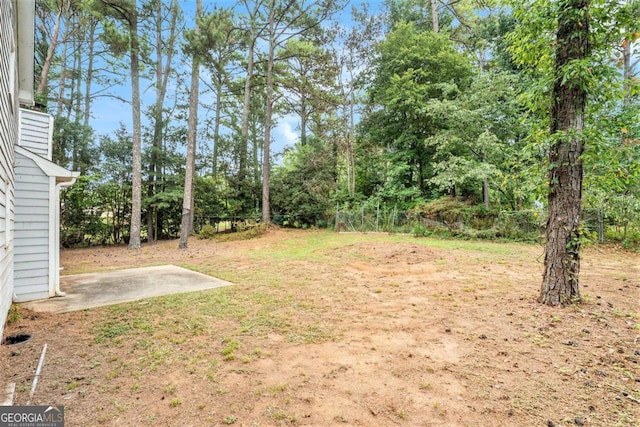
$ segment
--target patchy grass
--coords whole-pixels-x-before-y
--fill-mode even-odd
[[[519,425],[574,425],[576,417],[590,426],[638,426],[640,406],[632,399],[640,399],[637,341],[640,329],[637,306],[640,288],[637,258],[621,252],[585,252],[583,267],[583,302],[563,309],[541,306],[535,302],[540,283],[540,246],[428,239],[394,235],[272,230],[255,239],[224,242],[194,240],[187,251],[177,251],[177,242],[160,242],[133,253],[122,248],[94,248],[62,252],[66,272],[172,263],[233,282],[234,286],[193,293],[172,295],[63,315],[36,315],[20,310],[21,318],[6,329],[40,332],[14,355],[0,347],[1,379],[16,378],[17,403],[26,403],[30,386],[28,375],[46,339],[50,351],[34,403],[64,402],[68,425],[121,425],[123,418],[131,425],[205,424],[210,425],[334,425],[339,423],[370,425]]]

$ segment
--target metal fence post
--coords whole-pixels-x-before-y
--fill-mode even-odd
[[[598,240],[600,244],[604,243],[604,213],[602,208],[601,207],[598,211]]]

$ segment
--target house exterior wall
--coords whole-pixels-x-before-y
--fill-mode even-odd
[[[15,187],[15,213],[16,217],[15,226],[14,253],[14,281],[16,301],[21,302],[50,297],[53,290],[51,285],[50,268],[51,257],[50,244],[51,227],[50,214],[51,206],[55,206],[56,200],[52,200],[55,189],[55,178],[47,176],[34,161],[16,152],[15,157],[15,172],[16,176]]]
[[[18,103],[17,42],[17,26],[14,13],[16,5],[15,1],[0,1],[0,67],[0,335],[3,330],[13,295],[13,240],[14,218],[14,173],[13,169],[14,155],[13,147],[18,139],[18,121],[19,107]]]
[[[53,134],[53,117],[48,114],[30,110],[21,109],[20,112],[19,145],[28,150],[48,160],[52,160],[52,146],[51,142]]]

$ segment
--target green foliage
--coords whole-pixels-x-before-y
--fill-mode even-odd
[[[183,46],[184,52],[190,56],[196,54],[204,64],[212,68],[220,71],[224,70],[225,62],[234,57],[238,57],[239,53],[237,50],[238,44],[242,42],[245,35],[239,28],[235,27],[232,20],[233,16],[230,10],[215,8],[213,12],[197,18],[199,29],[197,34],[194,29],[185,31],[185,36],[186,42]]]
[[[518,77],[512,73],[500,72],[476,74],[469,90],[459,96],[455,101],[449,102],[443,115],[443,126],[429,138],[427,143],[435,149],[434,175],[430,180],[442,193],[455,188],[455,194],[482,199],[482,181],[488,182],[489,188],[501,190],[492,193],[492,197],[514,207],[517,196],[513,185],[515,177],[521,174],[522,168],[518,163],[518,151],[523,145],[520,139],[524,129],[517,116],[523,111],[517,100],[517,88],[521,85]],[[439,108],[438,103],[433,103],[432,109]]]
[[[417,216],[446,225],[449,228],[459,228],[464,224],[476,229],[483,229],[490,228],[493,224],[493,220],[497,217],[498,211],[489,211],[482,205],[478,205],[469,200],[458,198],[446,197],[432,201],[418,204],[413,208],[412,213]]]
[[[80,176],[74,185],[61,193],[61,215],[60,238],[61,245],[66,247],[87,245],[96,240],[106,244],[106,227],[101,217],[103,211],[97,207],[102,206],[98,191],[99,184],[96,176]]]
[[[273,220],[286,227],[333,226],[335,205],[353,208],[354,215],[382,230],[398,229],[478,237],[531,239],[537,236],[545,214],[528,209],[547,198],[550,95],[554,81],[556,13],[565,2],[541,1],[514,2],[438,1],[440,33],[433,33],[429,0],[386,0],[383,15],[369,17],[365,7],[353,11],[356,24],[333,39],[333,32],[315,29],[282,42],[276,50],[276,115],[294,114],[300,117],[301,143],[286,152],[282,164],[273,165],[270,185]],[[261,205],[261,142],[264,138],[265,94],[264,46],[255,43],[256,68],[252,77],[248,139],[241,138],[242,104],[248,43],[254,43],[264,9],[256,5],[253,23],[236,14],[236,10],[216,8],[198,18],[200,33],[187,29],[182,40],[183,54],[196,55],[207,72],[203,84],[214,99],[200,124],[202,138],[194,187],[195,231],[205,238],[214,238],[216,221],[253,217]],[[623,48],[637,41],[639,3],[608,0],[591,3],[593,56],[571,63],[562,73],[563,80],[575,80],[592,93],[593,100],[586,119],[586,148],[581,158],[585,167],[584,208],[601,210],[608,238],[632,243],[638,227],[640,191],[639,85],[632,79],[623,82]],[[124,125],[99,141],[97,149],[91,145],[91,130],[80,124],[82,95],[88,70],[78,65],[87,50],[78,36],[79,57],[69,55],[64,65],[61,47],[56,52],[50,80],[56,86],[67,76],[66,89],[45,88],[50,103],[60,96],[54,135],[54,161],[85,174],[74,187],[63,193],[62,241],[65,246],[125,242],[131,218],[132,137]],[[181,68],[169,74],[169,87],[175,87],[176,104],[166,109],[146,108],[146,113],[162,122],[162,142],[154,128],[143,131],[144,165],[149,171],[143,182],[144,207],[153,220],[159,238],[176,236],[181,217],[186,112]],[[112,2],[88,2],[96,27],[96,48],[110,51],[104,61],[108,71],[95,69],[94,92],[119,82],[126,73],[118,58],[128,53],[132,39],[127,19],[138,4],[138,38],[141,43],[142,80],[157,73],[148,43],[155,37],[153,9],[161,4],[120,0]],[[44,32],[38,35],[38,62],[45,60],[48,39]],[[490,211],[480,206],[485,182],[489,190]],[[76,32],[75,22],[65,17],[63,25]],[[73,7],[82,22],[88,10]],[[259,232],[262,227],[251,227],[238,234]],[[56,18],[53,7],[41,17]],[[444,225],[462,221],[465,229]],[[429,214],[441,225],[428,224]],[[51,28],[51,19],[42,28]]]
[[[275,167],[271,181],[272,208],[275,213],[273,219],[281,225],[290,227],[325,226],[331,221],[333,204],[331,197],[336,188],[335,177],[335,159],[330,147],[326,145],[324,141],[311,137],[305,145],[300,144],[287,152],[283,161],[283,165]]]
[[[217,241],[223,242],[239,240],[247,240],[251,239],[256,238],[265,234],[269,226],[261,223],[257,223],[249,226],[243,227],[239,227],[237,233],[231,233],[219,235],[216,238]]]
[[[222,196],[229,193],[228,184],[224,179],[220,178],[215,179],[211,176],[195,176],[194,179],[195,192],[194,197],[195,212],[197,217],[222,217],[226,212]]]
[[[201,239],[215,240],[221,242],[252,239],[260,236],[267,232],[268,226],[264,224],[250,221],[248,221],[241,223],[236,223],[232,230],[232,233],[224,232],[219,232],[216,226],[210,224],[204,225],[198,233],[198,237]]]
[[[80,172],[83,174],[92,169],[97,161],[97,155],[95,148],[91,147],[90,141],[92,137],[92,129],[65,117],[58,117],[54,122],[52,157],[53,162],[64,167]]]
[[[132,159],[131,144],[132,136],[122,122],[119,127],[115,132],[113,136],[101,136],[99,144],[99,148],[101,156],[100,161],[101,166],[100,170],[106,181],[117,183],[130,183],[132,179]]]
[[[522,128],[517,118],[521,109],[516,100],[517,77],[508,73],[481,73],[473,75],[470,61],[456,49],[452,41],[445,35],[417,30],[413,24],[399,23],[380,45],[375,78],[369,90],[372,111],[363,119],[361,147],[368,141],[376,141],[381,151],[372,168],[369,185],[386,204],[392,201],[407,204],[422,197],[427,199],[445,194],[456,194],[479,197],[485,180],[492,188],[500,187],[500,197],[515,206],[517,196],[512,188],[506,188],[511,181],[508,177],[521,172],[509,156],[518,147]],[[384,161],[386,167],[381,172],[380,165]]]
[[[588,145],[583,156],[585,167],[585,207],[601,210],[602,214],[610,224],[621,230],[620,241],[626,241],[626,231],[640,225],[638,213],[640,208],[640,129],[637,118],[640,109],[640,103],[636,100],[628,100],[621,108],[614,102],[608,103],[609,109],[604,108],[592,118],[600,123],[597,129],[594,129],[589,139],[595,143]]]
[[[505,36],[514,30],[516,23],[514,16],[506,10],[500,10],[496,13],[491,15],[479,22],[470,38],[472,45],[482,56],[483,63],[479,64],[482,69],[491,71],[498,70],[503,70],[509,72],[517,72],[517,66],[508,50],[508,42]],[[485,55],[486,51],[490,54]]]
[[[218,234],[218,230],[215,226],[210,224],[206,224],[199,229],[198,236],[199,238],[204,239],[210,240],[215,238]]]
[[[541,240],[546,222],[546,215],[543,211],[537,210],[524,210],[520,211],[501,211],[495,221],[493,227],[496,238],[502,238],[517,241],[528,241],[532,242]]]
[[[92,327],[90,331],[95,337],[94,339],[96,343],[103,343],[108,340],[112,340],[124,335],[126,335],[130,333],[132,329],[129,324],[118,321],[110,321],[101,323]]]
[[[22,315],[19,306],[16,304],[11,304],[7,316],[7,325],[12,325],[10,324],[17,323],[22,317]]]
[[[383,231],[393,233],[410,233],[417,236],[436,236],[446,238],[479,239],[538,242],[546,220],[544,212],[535,210],[509,211],[494,209],[488,210],[482,205],[478,205],[469,199],[445,197],[432,201],[416,203],[414,207],[408,210],[401,210],[396,207],[376,206],[366,202],[357,207],[339,209],[336,221],[338,231]]]
[[[624,249],[635,251],[640,251],[640,226],[636,225],[627,228],[613,227],[608,228],[605,234],[605,238],[607,242],[613,242],[621,244]]]
[[[120,30],[115,20],[111,19],[105,19],[102,24],[103,28],[103,32],[101,36],[102,40],[107,44],[114,55],[120,57],[124,55],[129,51],[130,41],[130,37],[128,33]]]
[[[619,51],[637,39],[639,8],[638,2],[620,2],[608,1],[592,3],[590,8],[591,20],[590,44],[592,53],[588,58],[570,63],[563,70],[554,70],[555,18],[561,2],[512,2],[515,17],[519,24],[508,37],[510,51],[516,64],[532,81],[522,98],[535,118],[528,137],[528,143],[521,152],[532,162],[531,177],[537,176],[537,192],[542,195],[546,180],[547,169],[553,166],[546,162],[548,146],[554,136],[549,134],[550,91],[553,86],[553,80],[558,75],[562,82],[575,81],[591,96],[585,120],[585,150],[581,158],[584,165],[584,177],[583,203],[586,209],[600,210],[605,220],[624,232],[637,223],[640,194],[640,154],[637,142],[640,135],[638,124],[637,79],[624,79],[627,71]]]

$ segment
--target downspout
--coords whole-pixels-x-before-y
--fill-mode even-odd
[[[56,246],[54,252],[54,267],[52,272],[53,276],[55,290],[54,292],[56,297],[63,297],[67,294],[60,289],[60,210],[61,206],[60,199],[60,195],[61,189],[71,186],[75,181],[77,177],[73,177],[70,181],[57,182],[55,186],[55,211],[54,215],[55,235],[54,242]]]

